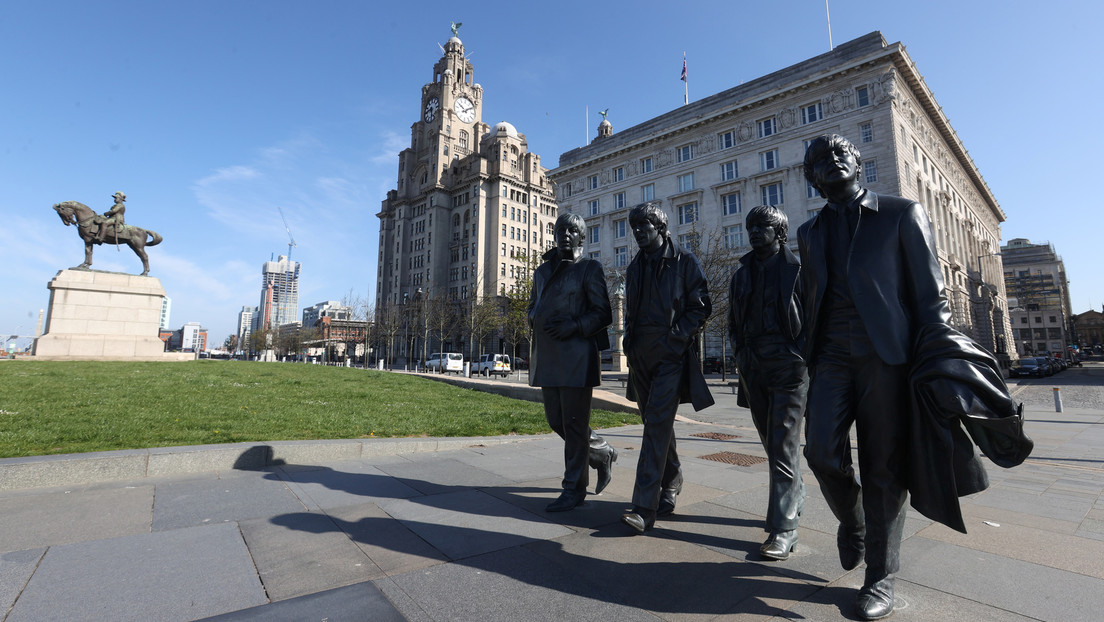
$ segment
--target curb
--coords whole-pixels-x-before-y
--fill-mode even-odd
[[[186,474],[241,470],[258,470],[286,464],[310,464],[322,461],[339,461],[381,456],[428,452],[521,442],[543,438],[539,436],[468,437],[298,441],[249,442],[219,445],[172,447],[0,459],[0,491],[84,484]]]

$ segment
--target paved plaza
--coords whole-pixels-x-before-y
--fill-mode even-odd
[[[0,460],[0,621],[9,622],[63,620],[146,621],[555,620],[849,620],[864,567],[845,573],[837,561],[834,520],[809,472],[803,473],[808,494],[796,553],[783,563],[759,560],[768,478],[762,450],[746,409],[738,408],[728,384],[716,376],[709,381],[718,405],[697,414],[685,407],[676,430],[686,481],[675,515],[659,521],[653,531],[635,537],[618,519],[630,503],[642,425],[600,431],[621,452],[610,487],[574,511],[548,515],[542,508],[558,495],[563,466],[562,442],[554,435],[468,439],[396,439],[271,443]],[[1011,381],[1014,396],[1023,402],[1035,452],[1022,466],[1006,471],[987,462],[990,489],[962,500],[968,536],[909,512],[893,621],[1099,621],[1104,602],[1104,366],[1094,362],[1051,378]],[[609,380],[609,400],[621,399],[620,382]],[[1062,412],[1055,411],[1055,387],[1061,389]]]

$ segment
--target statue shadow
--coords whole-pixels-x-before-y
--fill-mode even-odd
[[[421,592],[422,574],[409,571],[447,562],[458,569],[435,571],[436,582],[447,576],[447,588],[431,581],[423,588],[442,596],[468,592],[477,598],[461,606],[478,607],[480,595],[490,597],[521,585],[586,599],[654,612],[716,615],[745,614],[801,619],[778,604],[827,597],[850,606],[853,590],[825,593],[825,579],[795,570],[776,571],[767,564],[751,561],[760,544],[678,531],[678,524],[745,528],[753,525],[753,520],[681,515],[664,520],[645,536],[636,535],[619,520],[627,505],[626,501],[592,497],[573,511],[549,514],[542,509],[560,491],[544,487],[500,485],[452,485],[373,473],[353,473],[303,465],[286,465],[264,477],[295,482],[325,513],[297,512],[271,517],[272,524],[309,533],[344,533],[387,574]],[[549,598],[538,594],[517,604],[518,608],[549,602]],[[743,552],[749,559],[738,559],[704,546]]]

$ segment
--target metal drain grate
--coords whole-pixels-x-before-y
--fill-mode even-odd
[[[693,434],[690,436],[716,440],[731,440],[741,438],[741,436],[716,432],[708,432],[706,433],[701,433]]]
[[[766,458],[762,457],[732,452],[719,452],[717,453],[701,456],[701,458],[739,466],[751,466],[767,462]]]

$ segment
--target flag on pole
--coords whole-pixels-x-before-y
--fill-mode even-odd
[[[685,82],[687,81],[687,65],[685,53],[684,54],[684,60],[682,69],[681,78],[680,79]]]

